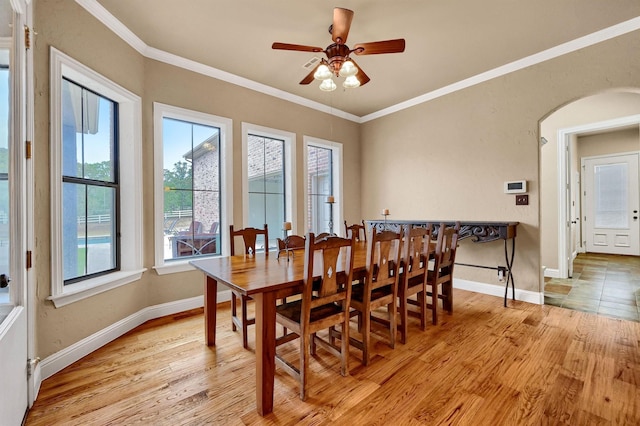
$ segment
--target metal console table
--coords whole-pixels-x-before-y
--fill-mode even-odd
[[[507,301],[509,285],[511,282],[512,293],[512,297],[515,302],[515,289],[514,278],[512,269],[515,252],[515,240],[517,227],[520,222],[502,222],[488,221],[484,222],[468,221],[459,221],[461,226],[459,236],[459,241],[470,237],[473,243],[485,243],[500,240],[504,240],[504,248],[506,268],[504,268],[506,280],[505,287],[504,306],[507,307]],[[430,221],[420,220],[397,220],[393,221],[385,220],[368,220],[367,224],[378,229],[392,229],[399,232],[401,226],[405,225],[420,226],[433,226],[434,234],[437,235],[438,229],[442,222],[447,226],[453,226],[457,221],[443,220],[445,221],[437,220]],[[492,267],[480,265],[463,264],[458,265],[500,270],[500,267]],[[511,248],[509,251],[508,242],[511,239]]]

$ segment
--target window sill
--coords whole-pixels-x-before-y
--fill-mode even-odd
[[[48,297],[48,300],[52,300],[56,308],[58,308],[76,302],[141,279],[142,275],[148,269],[143,269],[123,271],[113,273],[66,286],[64,293]]]
[[[162,265],[153,267],[157,274],[160,275],[192,271],[197,270],[188,262],[197,258],[189,258],[188,260],[174,261],[168,262]]]

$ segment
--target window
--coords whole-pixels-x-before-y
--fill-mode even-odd
[[[63,77],[62,88],[62,209],[63,278],[66,285],[120,269],[119,242],[119,188],[117,151],[118,147],[117,126],[118,104]]]
[[[333,232],[341,234],[342,225],[342,204],[341,200],[342,188],[342,145],[337,143],[305,137],[305,158],[306,218],[307,232],[318,234],[324,232]],[[328,200],[334,200],[330,204]]]
[[[230,149],[231,139],[231,120],[154,102],[155,186],[155,231],[156,269],[159,274],[191,270],[188,260],[198,257],[227,254],[228,222],[232,205]]]
[[[244,168],[245,172],[243,178],[245,198],[244,226],[260,228],[267,224],[269,228],[269,247],[273,248],[277,246],[275,239],[283,235],[283,222],[294,222],[293,179],[293,157],[295,134],[243,123]],[[264,247],[264,242],[258,236],[257,247]]]
[[[144,271],[142,266],[141,141],[141,98],[51,47],[51,139],[52,293],[50,298],[58,307],[139,279]]]

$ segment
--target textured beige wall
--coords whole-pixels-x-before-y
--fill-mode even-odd
[[[638,151],[640,148],[640,138],[639,127],[634,128],[578,137],[577,152],[577,156],[580,158],[594,156],[600,156],[615,153],[624,153]]]
[[[634,32],[469,88],[364,124],[362,133],[363,185],[362,211],[365,218],[377,218],[380,208],[390,207],[393,219],[422,218],[426,219],[513,220],[520,222],[514,270],[517,288],[540,292],[540,236],[539,121],[555,109],[573,100],[616,87],[640,88],[640,55],[630,54],[640,49],[640,32]],[[465,241],[459,252],[459,262],[492,265],[503,262],[502,244],[492,243],[482,246]],[[514,196],[503,194],[503,181],[525,178],[529,184],[529,206],[515,206]],[[457,266],[456,274],[459,278],[488,283],[498,283],[494,271]]]
[[[36,270],[36,355],[44,357],[63,349],[88,336],[147,306],[147,285],[149,272],[141,281],[100,294],[88,299],[56,309],[46,298],[50,295],[50,211],[49,144],[49,47],[53,46],[136,94],[143,95],[144,62],[138,53],[107,29],[73,1],[56,1],[40,1],[35,4],[34,26],[38,33],[34,40],[35,106],[35,132],[33,153],[35,189],[34,201],[35,227],[35,239],[34,262]]]
[[[557,183],[558,179],[557,142],[557,133],[559,129],[573,128],[591,123],[603,121],[640,114],[640,89],[628,88],[602,93],[577,100],[561,107],[545,118],[540,125],[540,133],[549,141],[541,149],[540,175],[541,199],[541,243],[542,265],[554,270],[558,270],[558,198]],[[574,162],[574,169],[579,169],[579,158],[575,155]]]
[[[242,223],[242,148],[241,122],[245,122],[296,133],[298,223],[304,223],[303,153],[303,135],[343,143],[344,166],[344,216],[348,221],[360,219],[360,164],[359,125],[333,116],[165,64],[144,58],[96,20],[72,0],[48,0],[36,2],[34,27],[39,31],[34,44],[35,80],[35,111],[36,115],[34,152],[35,174],[35,255],[37,295],[36,354],[43,358],[63,349],[146,307],[200,295],[203,291],[203,276],[199,271],[159,276],[151,269],[154,261],[153,246],[153,101],[226,117],[233,119],[234,223]],[[51,45],[136,94],[142,97],[143,166],[144,240],[144,265],[148,270],[139,281],[57,309],[46,299],[50,294],[50,237],[49,136],[49,49]]]

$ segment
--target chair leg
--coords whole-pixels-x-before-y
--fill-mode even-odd
[[[341,376],[349,376],[349,316],[350,315],[346,314],[344,323],[342,324],[341,347]]]
[[[231,305],[232,325],[232,331],[236,331],[237,330],[234,320],[232,319],[237,317],[237,308],[236,303],[237,305],[237,300],[236,296],[234,292],[232,292],[231,295]]]
[[[307,373],[309,358],[310,345],[309,338],[309,334],[305,333],[301,333],[300,338],[300,364],[299,368],[300,374],[300,400],[305,401],[307,396],[306,392],[307,382]]]
[[[316,333],[312,333],[310,340],[310,353],[311,355],[315,355],[316,353],[316,344],[315,340],[316,336]]]
[[[399,314],[400,318],[400,325],[401,343],[405,345],[407,341],[408,325],[408,309],[406,297],[402,294],[400,297],[400,310]]]
[[[390,345],[392,349],[395,349],[395,344],[397,336],[397,316],[396,311],[397,313],[396,303],[394,299],[393,303],[388,304],[389,323],[390,339]]]
[[[247,334],[248,327],[247,322],[248,318],[247,313],[247,298],[241,295],[242,324],[242,335],[243,347],[248,350],[248,332]]]
[[[431,294],[432,316],[432,323],[433,325],[437,325],[437,320],[438,298],[438,287],[433,285]]]
[[[424,290],[418,293],[417,294],[417,298],[420,311],[420,327],[423,332],[426,328],[426,312],[427,308],[426,299],[426,290]]]
[[[443,307],[447,312],[452,313],[453,302],[452,300],[453,294],[452,287],[452,283],[453,282],[449,281],[446,283],[444,283],[442,288],[444,297],[443,300]]]
[[[369,365],[370,357],[370,351],[369,353],[370,343],[371,313],[369,310],[365,309],[362,313],[362,327],[361,331],[363,340],[363,358],[362,362],[365,366]]]

